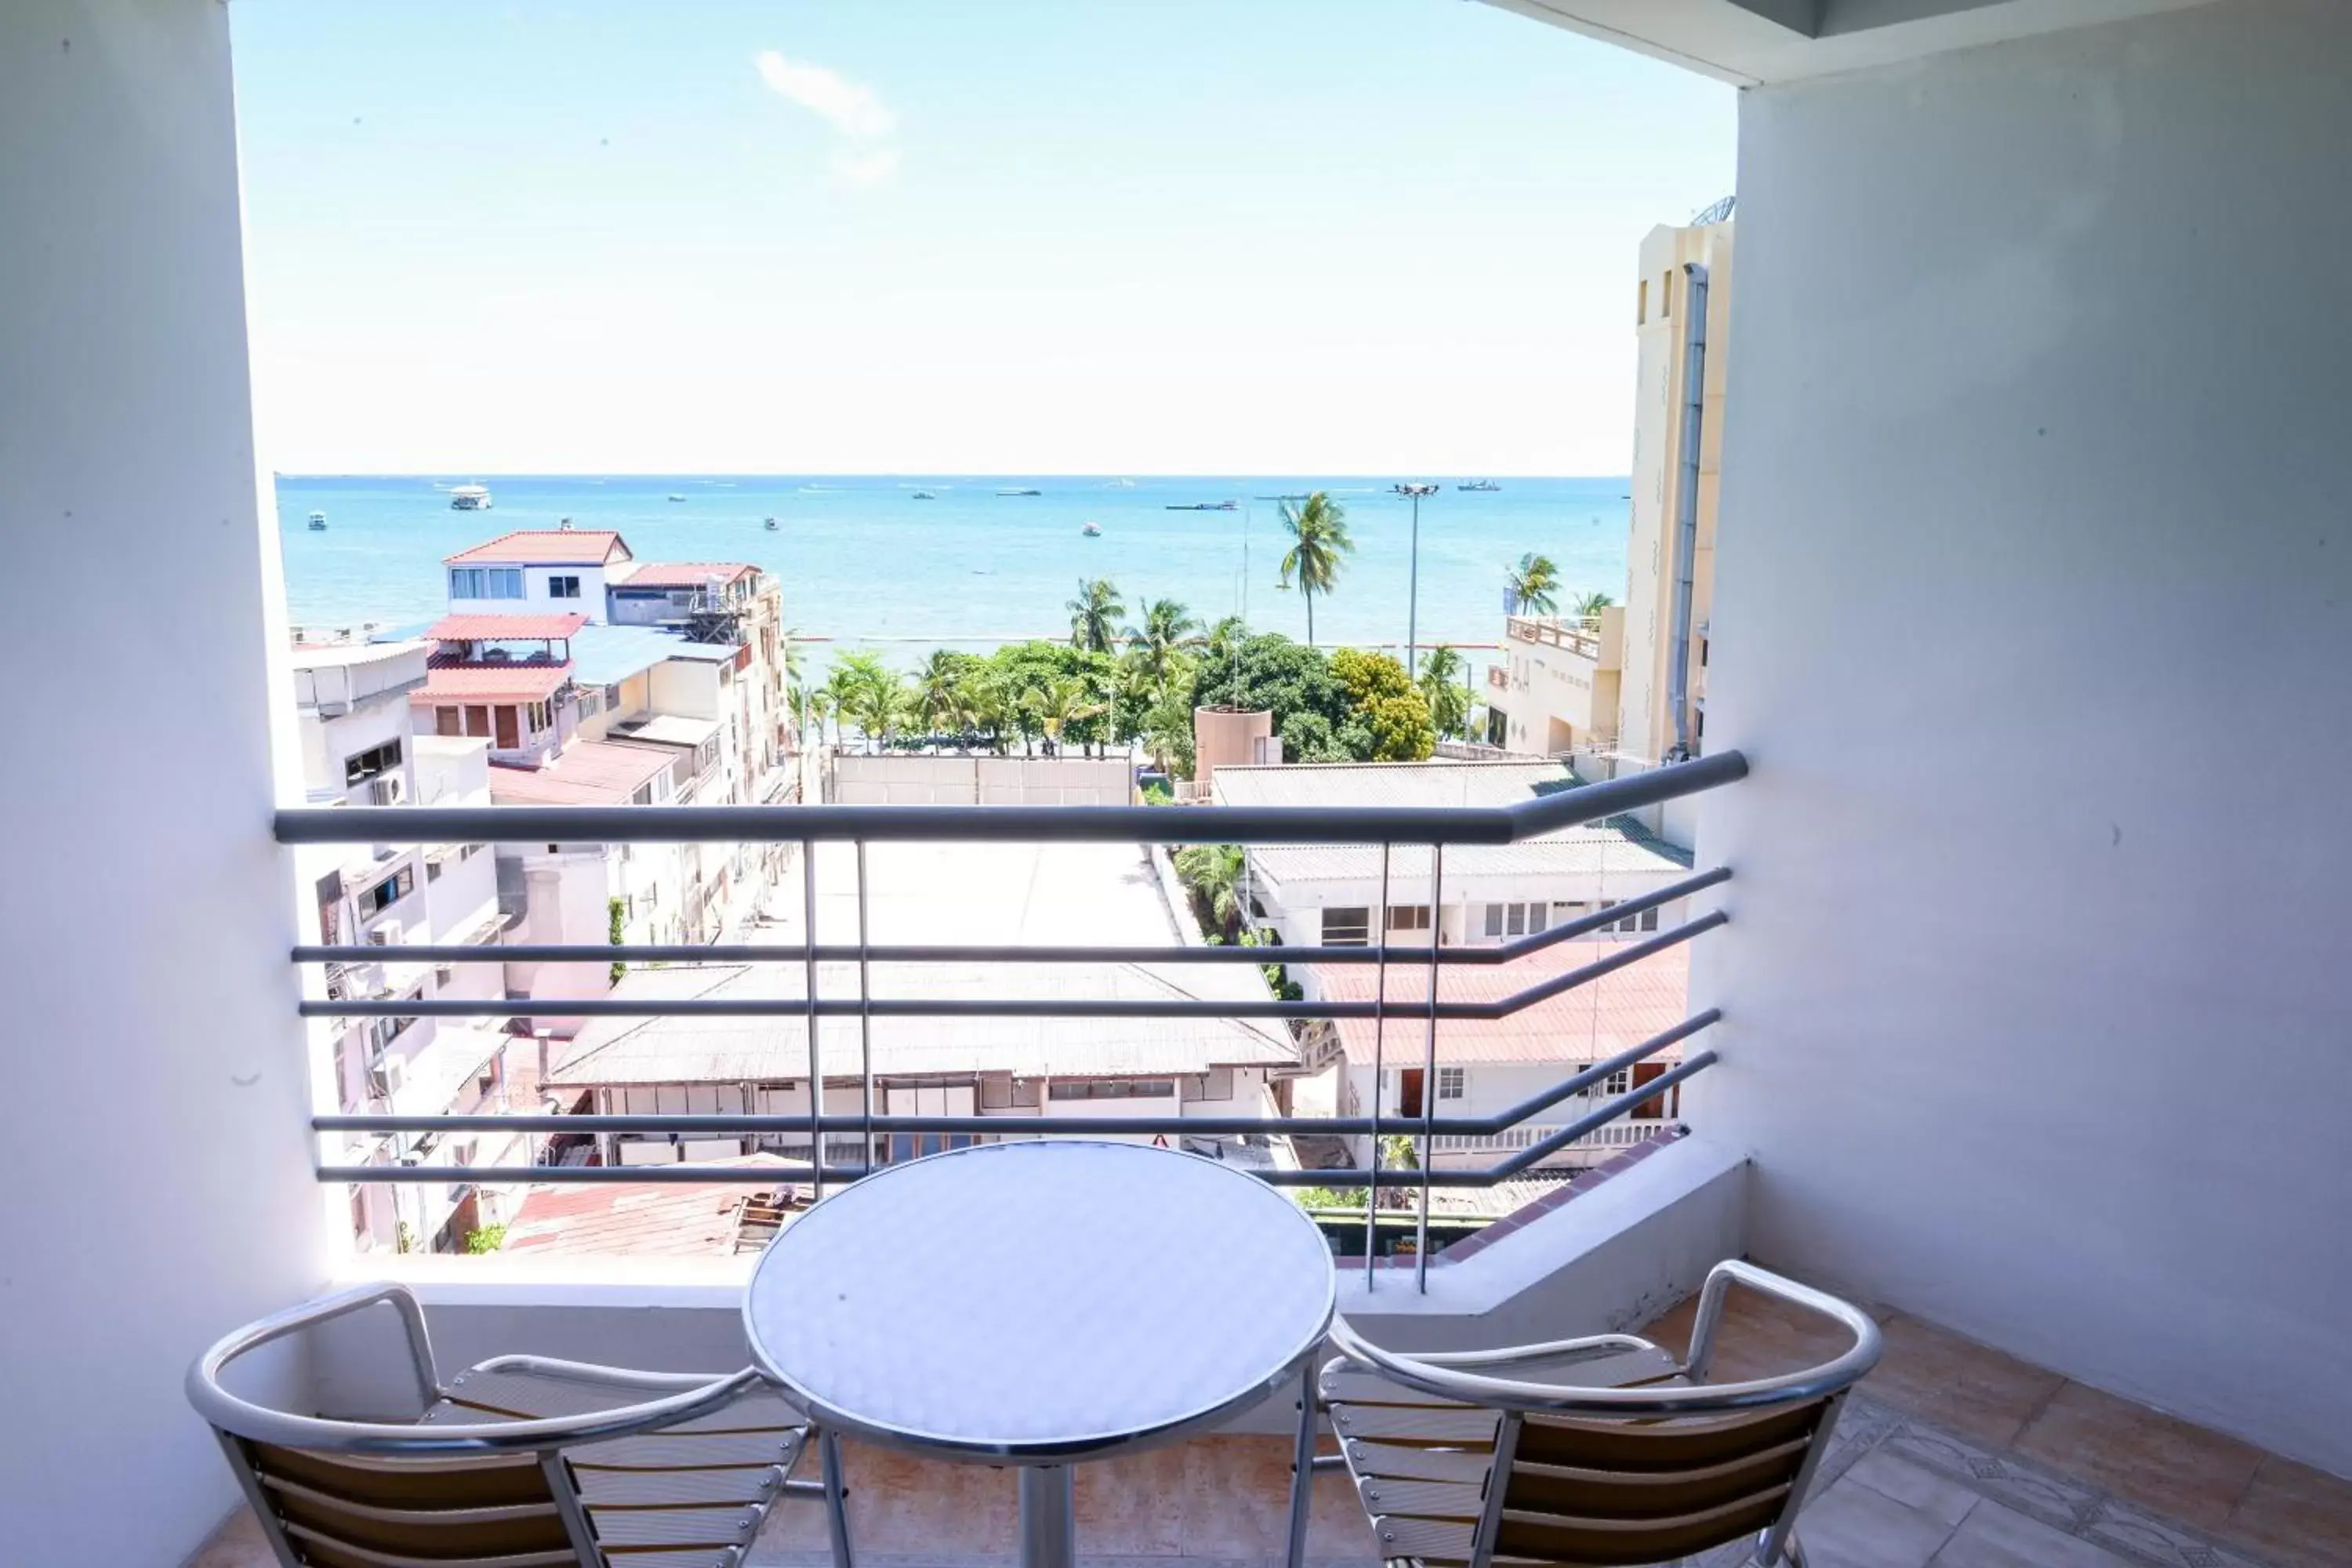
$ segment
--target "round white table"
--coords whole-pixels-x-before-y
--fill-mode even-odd
[[[1312,1363],[1334,1313],[1335,1276],[1328,1244],[1302,1209],[1264,1182],[1204,1158],[1133,1144],[1056,1140],[989,1144],[937,1154],[881,1171],[833,1195],[786,1226],[760,1260],[747,1292],[744,1321],[754,1357],[823,1429],[946,1458],[1019,1467],[1023,1563],[1063,1568],[1076,1557],[1070,1464],[1171,1440],[1213,1426],[1290,1385],[1300,1392],[1298,1460],[1293,1485],[1292,1552],[1302,1540],[1312,1442]]]

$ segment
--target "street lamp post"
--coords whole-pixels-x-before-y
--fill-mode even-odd
[[[1409,678],[1414,676],[1417,660],[1417,585],[1419,504],[1423,497],[1435,493],[1439,488],[1435,483],[1396,484],[1395,493],[1409,498],[1412,503],[1412,516],[1409,572],[1408,642],[1407,669]]]

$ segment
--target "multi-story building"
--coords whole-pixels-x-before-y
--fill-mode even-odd
[[[626,576],[636,563],[616,531],[562,529],[515,531],[445,558],[448,602],[452,612],[578,612],[598,621],[607,615],[607,585]]]
[[[381,949],[382,959],[330,966],[323,981],[326,1000],[488,999],[504,994],[501,964],[404,962],[402,950],[415,945],[496,945],[503,928],[492,855],[481,843],[374,847],[354,853],[306,849],[302,857],[319,942]],[[292,668],[306,790],[312,804],[481,805],[489,804],[486,739],[416,734],[414,702],[429,679],[427,643],[297,646]],[[494,1021],[413,1016],[313,1018],[312,1037],[321,1078],[341,1110],[436,1113],[502,1109],[508,1101],[508,1032]],[[361,1189],[351,1215],[362,1248],[461,1251],[470,1232],[498,1223],[513,1194],[452,1182]],[[349,1136],[346,1153],[355,1163],[466,1164],[504,1163],[517,1139]]]

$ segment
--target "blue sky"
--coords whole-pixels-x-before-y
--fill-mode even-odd
[[[1732,185],[1734,93],[1672,68],[1466,0],[239,0],[234,12],[258,411],[265,461],[286,471],[1622,473],[1630,449],[1634,247],[1652,224],[1683,221]]]

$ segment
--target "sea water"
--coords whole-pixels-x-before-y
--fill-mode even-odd
[[[984,649],[1022,637],[1067,636],[1069,602],[1086,578],[1110,577],[1135,621],[1149,599],[1176,598],[1204,621],[1244,614],[1252,629],[1307,636],[1303,596],[1278,585],[1286,541],[1276,498],[1323,490],[1342,507],[1355,544],[1332,594],[1313,606],[1318,643],[1402,647],[1406,637],[1413,515],[1410,502],[1376,478],[510,476],[467,474],[388,477],[280,477],[276,487],[290,619],[301,626],[417,626],[445,609],[444,557],[510,529],[616,529],[639,560],[751,562],[773,574],[782,588],[785,624],[837,649],[867,647],[908,668],[937,646]],[[1528,551],[1550,556],[1569,594],[1597,590],[1623,598],[1628,509],[1623,478],[1503,479],[1498,492],[1462,491],[1452,479],[1420,504],[1417,641],[1478,647],[1500,637],[1507,569]],[[494,510],[453,510],[448,488],[474,481],[491,489]],[[1230,500],[1235,510],[1169,510],[1170,506]],[[310,512],[326,513],[327,531],[308,530]]]

